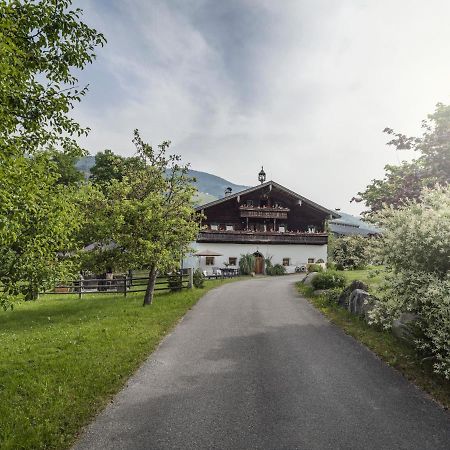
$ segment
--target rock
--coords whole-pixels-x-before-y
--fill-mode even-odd
[[[418,317],[416,314],[409,312],[405,312],[400,314],[399,318],[393,321],[392,326],[392,333],[398,338],[410,344],[414,344],[414,340],[421,334],[417,326]]]
[[[307,285],[311,285],[313,279],[317,276],[319,272],[311,272],[306,275],[306,276],[302,281],[303,284]]]
[[[368,292],[362,289],[354,289],[350,295],[349,299],[348,310],[352,313],[357,315],[366,316],[373,307],[374,302],[374,298],[370,296]]]
[[[348,309],[349,308],[349,304],[350,296],[353,291],[357,289],[362,289],[360,290],[368,291],[368,287],[364,282],[357,280],[353,280],[350,285],[343,290],[338,300],[338,304],[343,307]]]

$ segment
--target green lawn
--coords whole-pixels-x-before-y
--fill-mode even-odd
[[[400,371],[405,377],[430,394],[436,400],[447,409],[450,408],[450,382],[433,373],[431,362],[425,360],[418,354],[414,348],[397,339],[392,333],[367,324],[363,319],[350,313],[345,309],[335,304],[331,304],[322,296],[313,296],[313,288],[298,283],[299,292],[303,295],[332,322],[369,348],[388,364]],[[383,280],[382,268],[371,268],[365,270],[345,271],[341,272],[347,279],[348,283],[357,279],[363,281],[369,285],[369,291],[376,294],[378,288]]]
[[[154,349],[163,337],[208,289],[234,280],[207,280],[205,289],[184,290],[178,293],[157,293],[153,306],[142,308],[143,293],[131,293],[124,299],[123,294],[95,295],[86,295],[80,300],[76,296],[68,295],[57,298],[42,297],[38,301],[18,304],[13,311],[0,312],[0,446],[1,450],[14,449],[63,449],[70,446],[80,428],[90,420],[124,384],[127,379]]]
[[[383,266],[370,266],[363,270],[358,270],[338,271],[345,276],[349,283],[354,280],[359,280],[365,282],[369,287],[369,291],[375,294],[381,285],[383,281]]]

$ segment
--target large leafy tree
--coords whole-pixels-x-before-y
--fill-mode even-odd
[[[87,230],[85,234],[98,243],[97,247],[90,253],[90,257],[97,261],[114,262],[116,268],[131,269],[147,267],[149,272],[149,281],[144,300],[144,306],[152,303],[155,282],[158,271],[163,272],[177,268],[184,254],[188,251],[190,242],[195,239],[199,226],[193,207],[193,196],[196,190],[192,185],[192,180],[188,175],[188,166],[180,165],[180,157],[176,155],[167,155],[169,142],[164,142],[156,149],[143,141],[136,129],[133,141],[136,147],[137,156],[142,163],[129,165],[122,180],[114,179],[105,185],[103,191],[98,190],[95,201],[89,203],[86,213],[90,216],[86,222]]]
[[[385,204],[398,208],[405,204],[408,200],[419,199],[424,188],[431,188],[437,184],[446,185],[450,183],[450,106],[439,103],[434,113],[428,116],[427,120],[423,121],[422,126],[424,131],[421,138],[409,137],[401,133],[397,133],[388,127],[383,131],[393,137],[387,144],[393,146],[398,150],[415,150],[419,156],[411,162],[403,162],[400,166],[390,165],[385,166],[386,175],[382,180],[374,180],[363,192],[359,192],[356,201],[364,201],[370,209],[366,213],[373,213],[382,209]]]
[[[93,183],[103,188],[114,180],[122,181],[128,172],[135,170],[141,169],[145,166],[145,162],[140,158],[135,156],[131,157],[125,157],[114,153],[108,149],[103,152],[97,153],[95,157],[95,165],[90,169],[91,174],[90,178]]]
[[[81,21],[82,11],[78,8],[72,9],[70,0],[0,0],[0,269],[3,300],[21,293],[27,298],[34,298],[38,289],[46,281],[62,275],[68,267],[61,255],[71,249],[71,233],[77,226],[79,216],[74,210],[73,189],[58,182],[61,178],[58,163],[47,151],[52,148],[77,156],[83,154],[75,139],[88,131],[70,117],[71,108],[86,94],[87,87],[78,87],[75,72],[93,61],[95,46],[104,44],[104,37]]]

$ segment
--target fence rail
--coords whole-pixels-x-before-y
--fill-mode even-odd
[[[114,294],[121,293],[126,297],[128,293],[141,292],[145,292],[148,284],[149,278],[140,276],[130,276],[126,275],[110,279],[101,278],[79,279],[57,284],[53,289],[42,291],[38,295],[78,295],[80,299],[85,294]],[[185,274],[182,273],[156,277],[154,291],[171,291],[192,288],[192,270],[188,269]]]

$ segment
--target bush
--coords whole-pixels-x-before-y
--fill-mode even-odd
[[[355,236],[348,236],[335,239],[333,243],[332,254],[332,258],[336,266],[339,270],[348,269],[363,269],[369,262],[370,255],[369,254],[369,246],[370,242],[369,238],[357,235]]]
[[[271,261],[271,257],[265,259],[265,271],[266,275],[273,276],[282,275],[286,274],[286,270],[284,266],[280,264],[277,264],[273,265]]]
[[[328,271],[320,273],[312,279],[311,284],[315,290],[323,289],[344,288],[346,280],[343,275],[333,271]]]
[[[391,328],[393,320],[398,318],[402,312],[412,312],[418,316],[418,325],[424,337],[415,339],[416,348],[434,358],[434,370],[450,380],[450,186],[423,191],[420,201],[410,201],[403,207],[397,210],[387,207],[382,210],[375,216],[383,230],[383,235],[376,241],[378,253],[384,264],[391,269],[386,279],[384,296],[375,303],[375,307],[369,315],[371,322],[379,324],[387,329]]]
[[[204,287],[204,284],[205,278],[201,270],[200,269],[196,269],[193,275],[193,284],[195,288],[199,288],[200,289]]]
[[[170,290],[170,291],[174,292],[179,291],[182,289],[182,278],[180,274],[176,272],[175,272],[168,274],[168,286]]]
[[[253,254],[243,254],[245,255],[241,255],[241,257],[239,261],[239,265],[240,273],[243,275],[250,275],[255,269],[255,258]]]
[[[327,303],[332,304],[338,304],[338,301],[342,293],[342,288],[334,288],[326,290],[322,295],[327,302]]]
[[[307,271],[308,273],[315,272],[323,272],[323,267],[321,265],[317,264],[308,264],[307,267]]]

